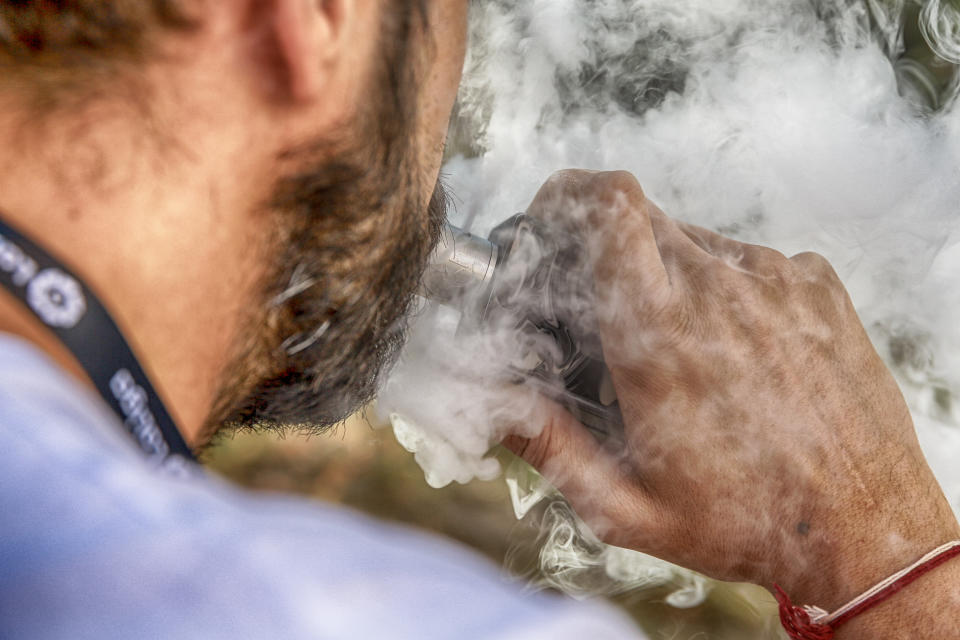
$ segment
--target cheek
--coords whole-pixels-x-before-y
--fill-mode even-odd
[[[466,22],[466,3],[446,2],[433,4],[437,8],[431,17],[431,36],[434,40],[433,57],[421,97],[420,128],[425,155],[423,166],[428,169],[431,177],[438,173],[442,157],[443,146],[449,123],[450,116],[460,83],[466,48],[467,29]]]
[[[435,43],[432,79],[436,92],[449,111],[455,98],[460,80],[465,57],[467,42],[467,2],[435,2],[431,18],[431,37]]]

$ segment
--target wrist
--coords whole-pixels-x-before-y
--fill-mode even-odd
[[[834,611],[882,580],[908,566],[932,550],[949,541],[960,539],[960,525],[942,494],[938,492],[940,499],[926,503],[912,503],[910,514],[899,504],[896,515],[890,511],[875,507],[869,519],[862,514],[849,513],[841,526],[817,528],[815,523],[810,523],[808,533],[793,544],[794,563],[788,559],[783,562],[781,576],[774,576],[770,581],[779,583],[795,602],[816,606],[828,611]]]
[[[872,640],[876,638],[887,640],[944,640],[960,638],[956,622],[960,614],[960,558],[954,558],[924,575],[890,598],[852,619],[837,630],[834,640]]]
[[[902,561],[897,569],[890,571],[863,588],[843,606],[831,605],[824,607],[814,601],[807,602],[814,607],[791,604],[789,595],[777,590],[781,621],[791,638],[837,638],[844,640],[883,638],[890,640],[898,638],[914,640],[960,638],[960,630],[955,624],[960,605],[960,526],[952,516],[946,530],[952,532],[948,540],[907,561]],[[858,567],[882,565],[884,559],[875,557],[873,562],[850,564]],[[904,546],[899,539],[893,547]]]

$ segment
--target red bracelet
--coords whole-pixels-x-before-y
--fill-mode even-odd
[[[960,554],[960,539],[946,544],[929,553],[912,565],[889,577],[831,614],[817,607],[805,606],[801,607],[793,605],[788,596],[778,585],[774,585],[776,598],[779,604],[780,620],[791,640],[831,640],[836,630],[849,620],[888,599],[900,590],[928,572]]]

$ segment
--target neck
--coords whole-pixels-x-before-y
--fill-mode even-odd
[[[139,139],[113,117],[92,118],[87,113],[88,126],[49,126],[36,146],[9,144],[25,135],[13,128],[0,126],[0,140],[5,141],[0,152],[0,212],[12,224],[79,275],[104,303],[133,349],[188,443],[195,447],[216,396],[225,366],[230,359],[245,301],[251,299],[259,270],[260,241],[241,202],[259,201],[248,193],[226,195],[231,188],[215,169],[203,163],[203,138],[191,139],[190,155],[153,154],[146,139]],[[52,334],[4,292],[0,292],[0,331],[15,334],[35,344],[77,379],[89,384],[80,367]]]
[[[5,291],[0,287],[0,332],[20,337],[40,348],[59,366],[82,384],[93,388],[83,369],[68,350],[60,344],[56,337],[39,323],[35,321],[31,314],[27,311]]]

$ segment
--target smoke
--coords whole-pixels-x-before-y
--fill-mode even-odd
[[[454,154],[445,165],[449,185],[462,202],[452,221],[481,235],[509,216],[524,209],[545,178],[560,168],[625,169],[639,177],[648,196],[669,214],[744,241],[771,246],[789,255],[812,249],[828,257],[845,283],[864,323],[909,398],[924,449],[955,510],[960,511],[960,277],[960,203],[960,115],[954,105],[958,86],[955,63],[960,63],[960,12],[951,1],[811,0],[489,0],[472,7],[470,51],[451,141]],[[504,379],[504,365],[517,346],[499,332],[465,336],[453,311],[424,306],[415,322],[411,341],[379,397],[379,413],[392,419],[398,437],[416,456],[432,486],[496,477],[500,465],[487,455],[505,422],[525,419],[536,430],[537,402]],[[581,596],[678,581],[679,570],[640,555],[602,547],[560,507],[551,507],[545,522],[544,570],[554,585]],[[552,492],[528,471],[514,469],[508,477],[519,513]],[[691,605],[706,592],[698,578],[687,573],[678,587],[677,603]]]
[[[960,63],[960,7],[949,0],[931,0],[925,4],[919,22],[925,41],[929,44],[936,55],[945,61],[955,64]]]

